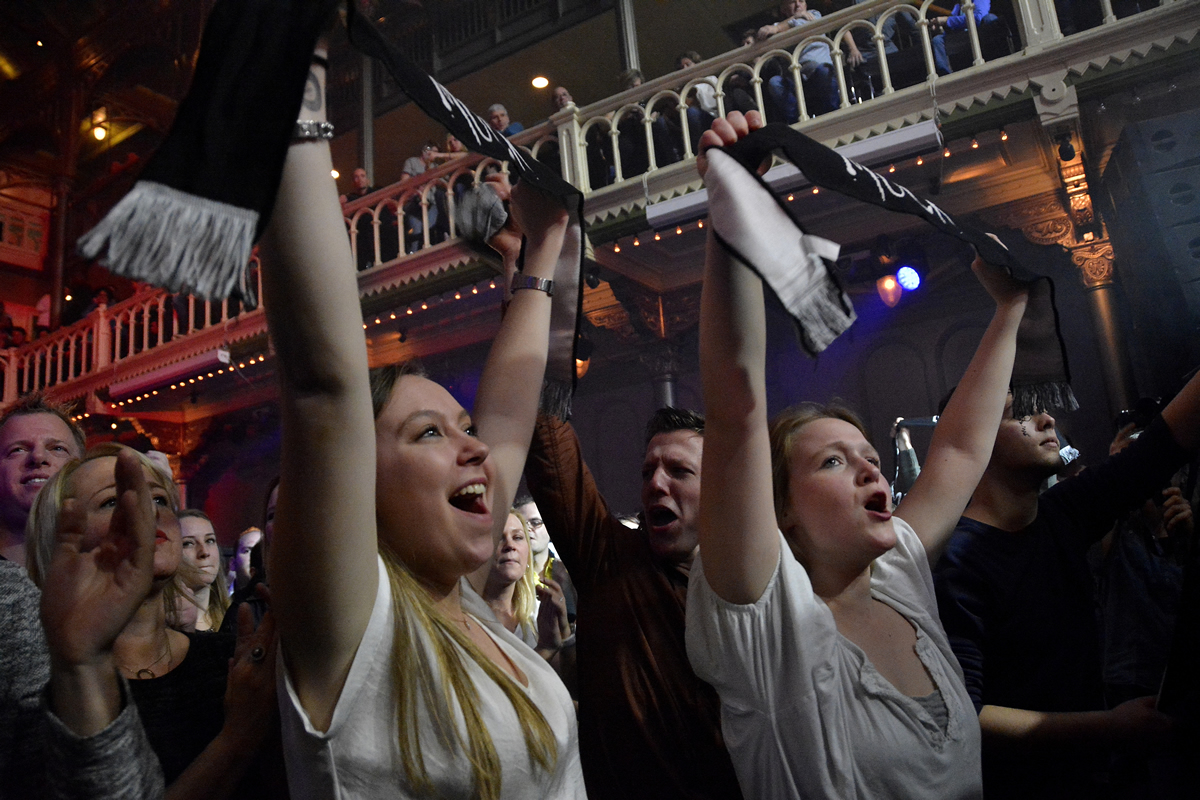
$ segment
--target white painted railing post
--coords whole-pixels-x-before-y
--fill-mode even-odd
[[[18,395],[17,366],[16,349],[9,349],[2,357],[4,361],[3,401],[5,405],[15,401]]]
[[[93,326],[93,335],[94,349],[93,363],[96,369],[100,369],[109,365],[112,359],[112,340],[111,331],[107,318],[107,305],[100,305],[96,311]]]

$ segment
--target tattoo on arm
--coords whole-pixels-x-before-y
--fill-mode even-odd
[[[310,70],[308,75],[304,93],[303,104],[306,109],[315,112],[320,111],[322,107],[322,94],[319,82],[314,72]]]

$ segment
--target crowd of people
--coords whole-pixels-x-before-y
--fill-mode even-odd
[[[1200,376],[1160,409],[1122,428],[1111,457],[1044,490],[1062,466],[1055,420],[1046,409],[1014,415],[1011,381],[1029,289],[1002,269],[978,259],[970,266],[994,302],[994,313],[971,362],[946,401],[922,467],[898,506],[861,420],[849,408],[805,403],[768,418],[765,314],[762,278],[731,256],[709,229],[700,313],[700,378],[706,412],[664,407],[649,419],[641,468],[641,510],[632,528],[603,498],[570,422],[542,407],[556,266],[566,241],[570,214],[556,200],[500,174],[479,190],[493,194],[482,225],[465,219],[464,234],[488,242],[504,262],[507,303],[469,411],[413,362],[369,369],[354,262],[330,173],[332,160],[326,139],[298,138],[290,146],[264,244],[265,311],[277,354],[282,438],[278,477],[266,490],[261,527],[242,532],[232,561],[233,591],[204,513],[182,508],[168,462],[112,443],[87,450],[83,433],[65,410],[35,395],[0,416],[0,798],[1115,798],[1154,779],[1115,758],[1166,749],[1187,732],[1154,705],[1163,664],[1108,681],[1088,550],[1132,514],[1142,514],[1152,542],[1183,535],[1193,556],[1190,498],[1169,483],[1200,447]],[[713,118],[696,141],[700,177],[708,178],[718,153],[764,123],[756,109]],[[301,121],[325,121],[323,58],[309,72],[317,91],[300,108]],[[1109,576],[1123,548],[1121,526],[1101,545]],[[515,124],[492,111],[498,132]]]

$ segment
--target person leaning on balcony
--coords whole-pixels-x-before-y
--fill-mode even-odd
[[[492,128],[503,136],[508,137],[524,131],[524,126],[521,122],[510,121],[509,114],[504,105],[497,103],[490,105],[487,111],[487,119]]]
[[[357,267],[361,271],[395,258],[399,251],[399,235],[396,216],[390,205],[386,205],[380,210],[379,217],[380,256],[377,262],[375,258],[373,219],[371,214],[365,213],[359,217],[356,235]],[[371,185],[365,168],[360,166],[353,171],[352,178],[354,190],[338,197],[342,206],[376,191],[378,187]],[[348,219],[347,226],[351,225]]]
[[[840,106],[840,96],[829,45],[822,42],[814,42],[804,47],[799,56],[802,77],[816,106],[813,110],[816,114],[834,110]],[[820,19],[821,12],[807,9],[806,0],[786,0],[776,8],[781,21],[758,28],[757,37],[760,41]],[[790,72],[783,73],[768,80],[767,91],[778,113],[782,112],[787,122],[792,125],[799,120],[798,104]],[[851,67],[856,67],[864,60],[851,35],[844,38],[848,52],[846,60]]]
[[[436,187],[427,193],[429,203],[427,212],[430,231],[430,244],[436,244],[443,240],[447,234],[447,218],[444,211],[445,193],[440,187]],[[436,166],[440,153],[435,142],[431,140],[423,144],[420,155],[407,158],[404,163],[399,183],[404,184]],[[423,245],[423,224],[420,198],[415,196],[404,206],[405,222],[405,237],[407,244],[406,252],[413,253]]]
[[[953,71],[947,54],[946,37],[949,32],[965,33],[968,26],[966,15],[959,4],[955,4],[949,16],[938,16],[930,19],[931,26],[940,32],[930,40],[936,69],[939,75],[947,75]],[[998,18],[990,12],[991,0],[975,0],[973,14],[977,28],[997,22]]]

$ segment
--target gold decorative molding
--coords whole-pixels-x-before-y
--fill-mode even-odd
[[[1114,251],[1110,242],[1106,240],[1070,249],[1073,264],[1079,269],[1085,286],[1089,288],[1096,288],[1111,285],[1113,278],[1113,271]]]

